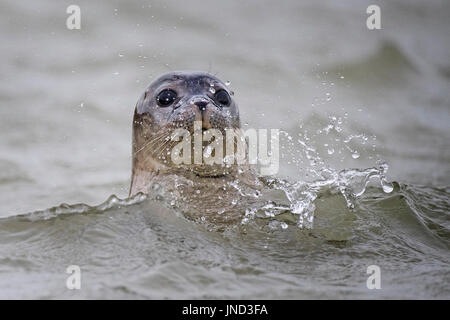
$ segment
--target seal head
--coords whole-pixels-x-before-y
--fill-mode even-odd
[[[201,130],[217,129],[224,134],[226,129],[240,129],[239,113],[237,105],[232,97],[233,94],[221,80],[211,74],[200,72],[179,71],[167,73],[161,76],[149,85],[138,101],[135,109],[133,123],[132,164],[132,174],[130,195],[140,192],[145,192],[146,186],[154,176],[165,172],[181,174],[188,173],[203,177],[223,176],[230,172],[230,168],[202,164],[182,165],[174,165],[170,159],[171,150],[178,142],[171,139],[175,130],[182,129],[194,134],[194,124],[200,124]]]

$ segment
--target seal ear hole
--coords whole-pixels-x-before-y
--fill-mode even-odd
[[[222,105],[226,106],[230,105],[231,101],[231,99],[229,95],[225,90],[221,89],[216,92],[214,96],[215,100]]]
[[[175,101],[177,97],[177,93],[174,90],[170,89],[164,89],[166,90],[162,90],[158,95],[156,99],[159,106],[162,107],[166,107],[170,105]]]

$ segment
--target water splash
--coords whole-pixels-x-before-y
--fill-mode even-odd
[[[352,210],[356,207],[357,201],[365,192],[371,180],[377,180],[385,193],[389,193],[393,191],[394,187],[386,178],[386,174],[388,167],[386,163],[382,163],[377,167],[362,169],[348,169],[337,172],[327,168],[323,168],[322,175],[323,178],[312,182],[300,182],[291,183],[285,180],[277,179],[273,179],[269,182],[272,188],[282,190],[289,201],[289,205],[284,207],[271,204],[265,206],[267,216],[275,216],[280,213],[280,210],[286,210],[298,216],[297,226],[300,228],[311,229],[313,228],[314,215],[316,207],[314,203],[320,193],[324,192],[339,193],[344,197],[347,207]],[[247,218],[252,214],[246,214]]]
[[[99,205],[95,206],[90,206],[86,204],[79,204],[69,205],[64,203],[58,206],[53,207],[45,210],[40,210],[29,213],[18,215],[14,217],[21,219],[25,219],[29,221],[35,221],[48,220],[56,217],[61,215],[78,214],[82,214],[90,212],[102,212],[109,209],[114,208],[118,208],[139,203],[145,200],[147,196],[141,193],[139,193],[134,196],[130,198],[121,199],[114,195],[112,195],[104,202]]]

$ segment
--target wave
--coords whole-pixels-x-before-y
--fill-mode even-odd
[[[433,187],[410,185],[394,182],[383,185],[380,180],[386,170],[379,167],[362,170],[350,170],[328,173],[328,178],[308,183],[298,181],[293,183],[278,179],[267,181],[267,192],[262,192],[262,201],[244,210],[242,220],[218,232],[213,232],[200,221],[195,223],[181,217],[167,195],[151,194],[147,196],[140,194],[128,199],[120,199],[113,195],[98,206],[78,205],[64,205],[22,215],[0,219],[0,283],[5,289],[0,294],[4,297],[35,297],[136,298],[216,298],[233,296],[270,298],[283,297],[309,297],[327,292],[327,296],[336,297],[345,291],[348,297],[369,297],[369,292],[359,287],[367,280],[361,276],[368,265],[375,264],[382,266],[385,288],[378,293],[383,297],[418,297],[442,297],[446,295],[443,279],[448,276],[449,222],[449,187]],[[65,267],[73,264],[79,265],[83,271],[83,290],[76,293],[61,288],[66,280]],[[28,291],[30,281],[40,290]],[[311,213],[313,218],[311,228],[306,228]]]
[[[345,73],[345,79],[355,85],[372,86],[375,88],[390,86],[400,86],[408,81],[412,77],[419,74],[419,66],[421,65],[405,53],[398,44],[390,40],[384,40],[381,44],[376,52],[372,55],[364,58],[359,61],[345,62],[332,66],[323,68],[329,74],[339,76]]]
[[[43,210],[39,210],[14,216],[0,218],[0,223],[5,220],[16,219],[24,221],[32,221],[49,220],[53,218],[65,215],[83,214],[104,212],[105,211],[114,208],[119,208],[125,206],[133,205],[143,201],[148,197],[140,192],[134,196],[129,198],[121,199],[115,195],[109,196],[107,200],[100,204],[95,206],[91,206],[83,203],[70,205],[65,203],[60,204],[60,205]]]

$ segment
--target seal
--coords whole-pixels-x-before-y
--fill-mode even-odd
[[[233,92],[218,78],[208,73],[195,71],[179,71],[164,74],[151,83],[140,97],[136,105],[133,118],[132,151],[132,171],[130,191],[130,197],[140,192],[149,194],[151,185],[169,175],[175,174],[199,182],[204,186],[208,185],[207,181],[212,181],[216,185],[218,177],[223,181],[232,179],[244,171],[236,164],[224,165],[224,163],[206,164],[205,161],[196,162],[196,145],[192,146],[193,150],[183,150],[191,162],[182,164],[172,162],[172,154],[174,147],[180,141],[173,141],[174,133],[181,129],[189,132],[195,142],[197,132],[194,125],[199,124],[200,134],[211,129],[215,129],[224,134],[229,130],[240,129],[240,122],[238,106],[233,97]],[[202,139],[201,152],[203,152],[206,145]]]

